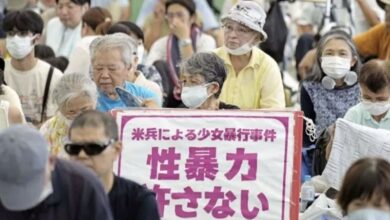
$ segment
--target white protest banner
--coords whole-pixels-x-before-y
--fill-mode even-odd
[[[227,219],[231,220],[246,219],[258,219],[277,220],[298,219],[299,203],[301,151],[302,117],[301,112],[234,111],[147,110],[146,110],[124,110],[115,113],[120,129],[120,135],[123,142],[123,150],[117,166],[117,174],[145,185],[154,191],[159,205],[160,214],[164,220],[185,219]]]
[[[346,172],[353,162],[361,158],[368,157],[380,157],[389,160],[390,156],[390,131],[388,130],[372,128],[353,123],[343,119],[338,119],[336,122],[335,134],[329,159],[322,175],[326,179],[330,186],[336,189],[339,189]]]

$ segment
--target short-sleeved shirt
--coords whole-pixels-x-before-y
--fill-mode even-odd
[[[254,47],[252,50],[252,54],[248,65],[238,73],[236,73],[230,59],[230,56],[225,48],[221,47],[215,51],[218,56],[224,60],[227,71],[227,76],[222,88],[222,90],[219,99],[227,104],[235,105],[242,109],[276,108],[285,108],[285,100],[282,80],[281,77],[281,73],[277,64],[272,58],[258,48]]]
[[[137,183],[127,179],[116,176],[114,178],[114,183],[112,188],[108,195],[113,215],[115,220],[160,220],[158,208],[154,193],[143,186]]]
[[[367,31],[354,37],[353,40],[358,50],[359,54],[364,55],[362,56],[368,57],[373,56],[383,60],[390,59],[390,31],[386,29],[386,24],[382,23],[373,27]]]
[[[362,103],[360,103],[350,108],[345,115],[344,118],[345,119],[351,122],[373,128],[377,128],[390,130],[390,111],[388,111],[386,115],[382,118],[380,122],[375,121],[373,118],[370,114],[370,113],[366,111],[363,107]]]
[[[153,92],[143,87],[133,84],[135,83],[125,82],[124,89],[125,89],[135,96],[136,96],[143,100],[152,100],[156,102],[160,107],[162,102],[160,97],[159,97]],[[123,108],[128,107],[118,96],[118,98],[114,100],[110,98],[105,94],[101,91],[99,91],[98,101],[97,106],[97,110],[104,112],[110,111],[111,110],[115,108]]]
[[[109,203],[108,198],[100,181],[92,171],[81,165],[73,162],[57,159],[54,171],[52,173],[52,179],[53,193],[48,196],[44,201],[35,207],[24,211],[12,211],[6,210],[0,202],[0,219],[15,220],[37,219],[42,220],[113,220]]]
[[[36,65],[32,69],[25,71],[21,71],[14,68],[11,63],[11,60],[6,60],[5,63],[4,78],[8,86],[15,90],[15,91],[19,96],[24,113],[27,118],[29,118],[29,121],[40,122],[41,120],[42,105],[45,87],[50,68],[50,64],[38,59]],[[52,77],[50,85],[49,94],[46,106],[46,116],[50,117],[54,115],[57,109],[57,105],[54,102],[51,95],[56,85],[62,77],[61,71],[55,68],[54,68]]]

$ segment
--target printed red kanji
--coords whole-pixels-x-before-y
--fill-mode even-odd
[[[234,128],[225,128],[224,134],[223,137],[224,135],[224,140],[227,141],[235,141],[236,139],[236,129]]]
[[[223,130],[221,129],[216,128],[212,130],[211,131],[211,139],[212,141],[219,140],[223,140]]]
[[[216,175],[218,171],[218,163],[216,157],[216,147],[189,147],[189,156],[187,160],[186,159],[185,170],[187,179],[194,179],[197,181],[203,180],[207,178],[214,181]]]
[[[156,200],[158,204],[160,216],[162,217],[164,216],[165,206],[170,204],[170,200],[166,198],[166,195],[170,193],[171,191],[171,189],[167,188],[160,188],[160,186],[159,184],[155,184],[153,188],[153,192],[155,192],[156,196]]]
[[[141,141],[139,140],[144,140],[145,138],[145,132],[143,128],[134,128],[132,131],[132,140]]]
[[[235,155],[234,153],[228,153],[226,156],[226,160],[232,160],[234,161],[232,166],[230,170],[225,174],[225,177],[229,180],[233,179],[237,174],[240,170],[243,162],[244,160],[248,161],[249,168],[247,174],[241,174],[241,180],[246,181],[252,180],[256,180],[257,168],[257,153],[245,153],[245,148],[238,148],[237,147]]]
[[[158,139],[158,136],[157,129],[155,128],[148,128],[146,129],[145,140],[151,140],[149,139],[156,140]]]
[[[276,133],[274,129],[266,129],[264,133],[264,140],[267,142],[269,140],[272,142],[274,142],[274,140],[276,137]]]
[[[198,140],[202,141],[203,140],[207,139],[210,135],[210,131],[208,129],[204,128],[202,128],[202,129],[198,131]]]
[[[208,213],[212,212],[211,213],[213,217],[218,219],[225,218],[229,216],[233,216],[235,212],[230,206],[230,203],[236,199],[236,196],[230,191],[226,192],[226,193],[222,192],[221,187],[219,186],[215,186],[212,192],[205,192],[205,198],[209,200],[208,204],[204,207],[204,210]],[[217,202],[222,199],[222,205],[217,206]]]
[[[262,140],[263,136],[262,134],[263,130],[261,129],[251,129],[250,132],[250,139],[255,142]]]
[[[250,133],[250,129],[238,129],[237,132],[237,137],[238,141],[245,141],[245,142],[249,140]]]
[[[175,161],[179,161],[181,157],[181,155],[180,154],[175,152],[175,148],[171,147],[167,149],[162,149],[160,155],[158,147],[153,147],[152,150],[151,154],[148,155],[147,160],[147,165],[151,165],[151,172],[150,177],[151,179],[168,180],[179,180],[179,165],[175,163]]]
[[[189,200],[187,204],[187,208],[196,209],[193,211],[188,211],[184,210],[183,205],[175,205],[175,212],[176,216],[184,218],[189,218],[198,216],[197,215],[196,208],[198,208],[198,204],[197,200],[201,198],[203,193],[199,192],[194,192],[191,187],[188,186],[184,188],[184,192],[178,193],[172,193],[171,195],[172,199],[178,200],[181,199],[185,199]]]

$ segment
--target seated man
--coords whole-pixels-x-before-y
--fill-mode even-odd
[[[43,136],[36,129],[23,125],[17,125],[3,130],[0,134],[0,159],[0,219],[15,220],[35,219],[78,220],[113,220],[108,200],[101,183],[92,172],[80,165],[59,159],[55,160],[54,157],[49,156],[48,145]]]
[[[148,107],[157,107],[161,106],[161,98],[151,91],[145,88],[128,81],[129,78],[134,78],[136,69],[137,58],[134,39],[124,33],[115,33],[117,34],[108,35],[95,39],[91,45],[91,59],[93,78],[98,87],[99,93],[97,108],[100,111],[109,111],[115,108],[128,107],[138,107],[136,106],[127,106],[119,97],[114,87],[121,87],[144,102],[141,105]]]
[[[70,155],[70,159],[80,162],[94,171],[101,180],[108,195],[110,202],[113,214],[115,220],[160,220],[156,201],[153,193],[141,185],[113,174],[113,164],[121,152],[122,148],[122,144],[118,137],[118,127],[114,118],[105,113],[94,111],[87,111],[77,116],[69,128],[69,139],[71,143],[65,145],[66,152]]]
[[[182,86],[181,99],[184,105],[189,108],[196,109],[206,109],[210,110],[227,109],[238,109],[237,106],[226,104],[220,101],[219,97],[222,87],[227,75],[223,60],[213,53],[196,53],[183,63],[181,67],[180,81]]]

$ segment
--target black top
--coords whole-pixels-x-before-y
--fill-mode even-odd
[[[315,118],[316,118],[316,114],[314,110],[314,106],[308,93],[304,87],[302,85],[301,90],[300,96],[301,110],[304,112],[304,116],[313,120],[313,123],[316,123]],[[304,120],[303,125],[303,145],[304,147],[308,147],[311,145],[315,143],[316,142],[312,142],[309,137],[306,133],[305,131],[306,129],[306,123]]]
[[[219,109],[240,109],[240,108],[234,105],[223,103],[225,102],[220,102],[219,105]]]
[[[54,171],[53,170],[51,180],[52,178],[53,193],[37,206],[31,209],[23,211],[7,211],[0,201],[0,220],[31,220],[35,219],[40,220],[87,220],[113,220],[107,196],[99,179],[87,168],[81,165],[63,160],[57,159]]]
[[[160,220],[158,208],[154,193],[143,186],[137,183],[127,179],[121,177],[115,176],[114,181],[113,187],[108,195],[113,214],[115,220]]]

